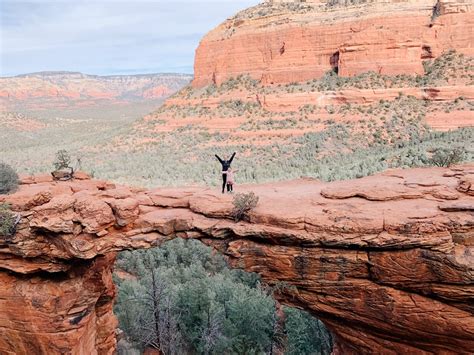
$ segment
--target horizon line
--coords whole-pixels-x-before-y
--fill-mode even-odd
[[[0,79],[16,78],[21,77],[39,75],[47,76],[48,75],[75,74],[79,74],[91,77],[106,77],[129,76],[145,76],[168,75],[172,75],[187,76],[194,77],[194,73],[178,72],[153,72],[147,73],[125,74],[90,74],[79,71],[57,70],[47,70],[43,71],[31,72],[13,75],[0,75]]]

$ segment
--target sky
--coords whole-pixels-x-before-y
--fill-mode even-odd
[[[77,71],[89,74],[104,75],[123,74],[170,73],[193,73],[194,53],[202,37],[210,30],[240,10],[258,4],[261,0],[183,0],[179,1],[163,0],[131,0],[127,1],[107,0],[0,0],[0,76],[10,76],[41,71]]]

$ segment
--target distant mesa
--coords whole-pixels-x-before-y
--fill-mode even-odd
[[[185,74],[153,74],[100,76],[84,74],[79,72],[57,71],[46,71],[19,75],[12,77],[0,77],[0,101],[5,107],[10,108],[20,104],[28,106],[35,104],[35,108],[54,106],[58,102],[67,101],[71,103],[82,101],[100,100],[117,101],[163,99],[167,97],[189,83],[193,76]]]

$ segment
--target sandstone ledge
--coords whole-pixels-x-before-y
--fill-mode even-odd
[[[471,186],[474,175],[474,165],[463,165],[450,169],[436,168],[387,171],[381,174],[357,180],[327,183],[309,179],[259,185],[239,186],[240,191],[254,191],[260,198],[259,204],[246,221],[236,223],[231,219],[232,197],[220,194],[216,189],[196,187],[146,190],[133,189],[108,182],[87,179],[64,182],[55,182],[40,178],[24,178],[18,193],[0,198],[23,216],[15,237],[0,239],[0,277],[4,286],[0,291],[0,353],[27,354],[38,348],[40,353],[112,353],[115,347],[114,329],[116,322],[112,312],[114,292],[111,276],[115,252],[126,249],[150,248],[175,237],[196,238],[220,250],[233,266],[259,273],[268,284],[285,284],[279,296],[282,302],[307,309],[326,323],[336,336],[336,353],[469,353],[474,347],[474,255],[474,199]]]

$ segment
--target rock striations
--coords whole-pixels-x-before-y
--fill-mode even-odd
[[[267,283],[278,286],[280,301],[305,309],[324,321],[335,337],[335,353],[421,354],[430,353],[471,353],[474,345],[474,165],[463,165],[451,169],[437,168],[388,171],[382,174],[357,180],[327,183],[307,179],[285,182],[241,187],[241,191],[255,191],[260,198],[259,206],[248,215],[247,221],[235,222],[230,218],[232,207],[231,196],[223,196],[213,189],[197,187],[147,190],[135,189],[86,178],[68,182],[52,182],[48,176],[25,177],[19,191],[12,195],[0,197],[0,202],[7,202],[22,217],[15,236],[0,239],[0,354],[113,354],[116,346],[115,334],[116,322],[112,309],[115,292],[112,277],[115,253],[125,249],[149,248],[176,237],[197,239],[223,252],[233,266],[260,274]]]
[[[194,87],[202,87],[213,83],[219,85],[231,77],[246,74],[266,84],[300,82],[320,77],[329,70],[335,70],[342,76],[351,76],[370,71],[390,75],[423,73],[423,60],[437,57],[444,51],[452,49],[469,56],[474,54],[473,38],[474,24],[472,13],[474,6],[474,0],[406,0],[334,1],[269,1],[244,11],[229,19],[209,33],[202,40],[196,53]],[[338,3],[355,4],[343,6]]]

